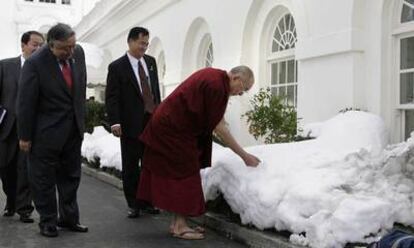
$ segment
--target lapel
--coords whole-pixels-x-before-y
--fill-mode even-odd
[[[19,55],[17,58],[16,56],[15,63],[16,72],[15,74],[17,78],[17,82],[19,79],[21,68],[21,59]]]
[[[78,77],[79,79],[79,73],[78,68],[76,65],[76,63],[75,54],[74,54],[72,59],[69,60],[70,68],[71,66],[72,78],[72,96],[74,97],[78,91],[80,87]],[[65,84],[66,88],[68,87]]]
[[[64,92],[70,97],[72,97],[72,95],[67,86],[66,82],[64,78],[58,62],[57,59],[50,50],[48,46],[44,46],[44,49],[48,50],[44,52],[48,53],[47,54],[47,61],[46,63],[48,68],[50,68],[50,73],[51,75],[55,80],[59,87],[63,88]],[[73,80],[73,84],[75,84],[75,80]],[[72,69],[72,74],[73,72],[73,67]]]
[[[127,81],[131,83],[135,89],[140,99],[142,100],[142,94],[139,88],[138,83],[139,83],[136,77],[133,69],[127,54],[125,54],[123,61],[124,61],[124,65],[121,67],[125,68],[126,72],[127,76],[128,74],[128,79]]]

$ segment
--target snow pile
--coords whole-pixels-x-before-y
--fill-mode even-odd
[[[215,144],[213,148],[213,166],[202,171],[203,187],[206,199],[214,199],[220,191],[233,210],[240,215],[243,223],[251,223],[260,229],[273,228],[292,231],[290,239],[293,243],[322,248],[342,247],[349,242],[370,242],[396,222],[414,226],[414,210],[413,205],[414,193],[414,137],[405,142],[387,147],[387,135],[384,124],[380,117],[369,113],[350,111],[336,116],[325,122],[312,124],[305,128],[303,132],[317,138],[300,142],[249,147],[248,151],[258,156],[263,161],[258,168],[246,167],[241,159],[228,149]],[[101,167],[115,167],[121,170],[121,160],[119,139],[108,133],[101,127],[96,127],[92,135],[86,133],[82,148],[82,155],[90,161],[100,159]]]
[[[250,147],[248,151],[258,156],[263,161],[258,168],[247,168],[241,159],[227,148],[216,148],[213,153],[213,167],[202,170],[203,186],[206,199],[214,199],[220,191],[233,210],[240,215],[243,223],[251,223],[260,229],[273,228],[292,231],[290,239],[294,243],[316,247],[342,247],[348,242],[372,242],[375,238],[372,234],[377,235],[386,229],[391,228],[395,221],[409,225],[414,224],[413,204],[414,138],[410,139],[406,142],[385,148],[387,134],[382,120],[373,114],[352,111],[341,114],[323,123],[315,124],[305,131],[318,138],[301,142]]]
[[[89,161],[93,162],[100,158],[100,167],[114,167],[119,170],[122,170],[121,155],[120,144],[119,139],[115,137],[111,134],[106,131],[102,126],[97,126],[99,127],[95,127],[92,134],[85,133],[84,139],[81,150],[83,156]]]

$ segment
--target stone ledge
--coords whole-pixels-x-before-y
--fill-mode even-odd
[[[238,242],[246,245],[252,248],[303,248],[303,246],[298,246],[293,244],[288,241],[288,238],[279,234],[267,231],[260,231],[256,229],[241,226],[235,223],[230,222],[226,221],[226,217],[214,213],[208,212],[202,217],[191,219],[198,224],[203,225],[230,239],[234,240]]]
[[[122,182],[120,179],[107,173],[100,171],[96,169],[91,168],[84,164],[82,164],[82,172],[87,175],[97,179],[101,181],[109,184],[121,190],[123,189]]]

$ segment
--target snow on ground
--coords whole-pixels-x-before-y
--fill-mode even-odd
[[[100,167],[107,167],[111,168],[114,167],[119,170],[122,170],[120,144],[119,139],[115,137],[111,134],[106,131],[102,126],[97,126],[99,127],[95,127],[92,134],[85,133],[85,135],[81,150],[83,156],[89,161],[96,161],[98,157],[100,160]]]
[[[260,229],[273,228],[292,232],[290,239],[294,243],[324,248],[342,247],[348,242],[371,242],[396,222],[414,226],[413,198],[414,186],[414,137],[402,143],[386,147],[387,135],[382,119],[370,113],[350,111],[336,116],[325,122],[312,124],[305,128],[305,133],[317,137],[312,140],[292,143],[254,146],[246,149],[257,156],[263,161],[258,168],[246,167],[240,158],[228,149],[215,145],[213,150],[213,166],[202,171],[203,187],[206,199],[214,199],[220,191],[235,213],[240,214],[243,223],[251,223]],[[101,166],[121,168],[119,140],[106,132],[102,127],[97,127],[92,135],[86,135],[81,153],[90,160],[100,157]]]
[[[413,205],[414,180],[413,175],[414,139],[410,139],[406,142],[385,148],[387,135],[382,120],[375,115],[363,112],[345,112],[323,123],[315,124],[308,131],[317,136],[317,139],[294,143],[254,146],[246,149],[261,158],[262,162],[257,168],[246,167],[241,160],[227,148],[218,148],[214,150],[213,163],[212,167],[202,171],[203,185],[206,199],[214,199],[218,192],[222,193],[234,212],[239,213],[243,223],[251,223],[260,229],[273,228],[292,232],[290,239],[294,243],[316,247],[342,247],[348,242],[372,242],[374,238],[372,234],[378,235],[379,232],[391,228],[395,221],[409,225],[414,224]],[[304,237],[301,233],[306,233]]]

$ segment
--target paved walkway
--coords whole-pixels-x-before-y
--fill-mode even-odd
[[[83,175],[81,186],[78,193],[78,199],[80,207],[81,217],[81,223],[89,227],[89,233],[76,233],[60,230],[58,238],[45,238],[40,235],[37,224],[39,216],[35,215],[36,224],[24,224],[19,222],[17,216],[11,218],[7,218],[0,216],[0,247],[27,248],[67,248],[71,247],[82,248],[108,248],[112,247],[117,248],[189,248],[240,248],[244,246],[217,235],[212,231],[207,230],[206,239],[201,241],[189,241],[173,238],[167,233],[169,217],[164,214],[156,216],[144,215],[137,219],[130,219],[126,218],[126,208],[122,192],[113,187],[88,176]],[[5,200],[4,195],[0,195],[0,210],[4,208]]]

